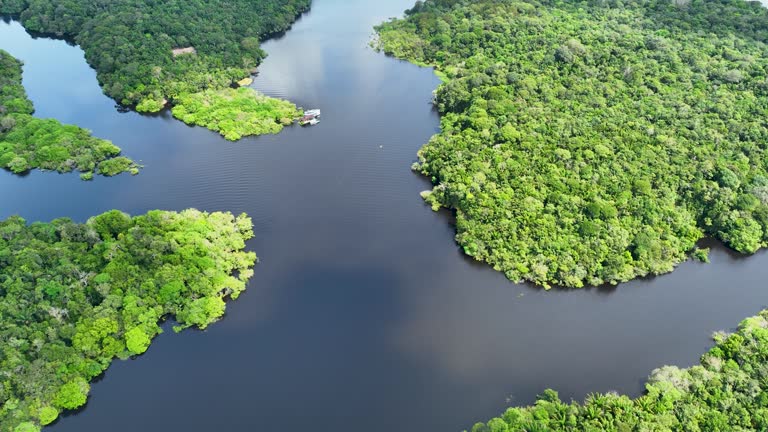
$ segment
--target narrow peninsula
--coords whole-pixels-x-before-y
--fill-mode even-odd
[[[191,99],[205,99],[211,102],[221,101],[225,106],[212,108],[215,112],[234,108],[221,98],[211,98],[212,92],[219,92],[236,85],[247,85],[250,77],[266,54],[260,47],[260,41],[288,29],[301,14],[309,9],[311,0],[215,0],[202,3],[180,0],[164,1],[136,0],[104,3],[91,0],[74,0],[63,2],[52,0],[0,0],[0,13],[16,16],[27,30],[72,40],[83,48],[88,62],[96,71],[104,92],[121,104],[133,107],[140,112],[157,112],[167,106],[187,102]],[[273,132],[281,126],[265,128],[260,116],[251,129],[252,134]],[[229,137],[243,134],[239,128],[218,127]],[[251,92],[254,98],[265,98],[247,87],[240,95]],[[194,123],[206,126],[215,122],[206,121]],[[244,119],[253,118],[253,112],[247,112]],[[274,104],[284,103],[278,100]]]
[[[268,97],[249,88],[242,88],[235,89],[208,90],[179,97],[177,104],[172,110],[173,116],[188,124],[203,126],[213,131],[218,132],[228,140],[235,141],[249,135],[275,134],[280,132],[284,127],[293,123],[303,113],[294,104],[279,99]]]
[[[41,119],[32,116],[34,109],[22,85],[22,64],[8,53],[0,49],[0,166],[18,174],[34,169],[41,169],[62,172],[80,171],[82,179],[89,180],[93,178],[94,173],[106,176],[113,176],[126,171],[136,175],[139,171],[139,166],[129,158],[120,155],[121,149],[108,141],[94,137],[86,130],[76,126],[63,124],[53,119]]]
[[[751,254],[768,243],[768,125],[764,119],[768,108],[768,10],[757,2],[685,0],[607,1],[425,0],[397,19],[378,26],[378,47],[388,54],[423,65],[433,65],[444,79],[434,98],[442,117],[442,131],[420,150],[415,169],[431,179],[435,187],[423,195],[433,209],[448,208],[457,212],[457,240],[467,254],[491,265],[512,280],[570,287],[620,282],[670,271],[696,251],[697,240],[713,235],[740,253]]]
[[[56,420],[60,413],[80,407],[86,403],[91,381],[106,370],[115,357],[122,359],[142,354],[161,330],[158,323],[166,317],[175,319],[178,330],[189,327],[205,328],[225,314],[225,297],[237,298],[253,273],[256,254],[244,250],[246,240],[252,237],[252,222],[246,215],[234,216],[229,213],[205,213],[193,209],[180,212],[154,211],[134,218],[114,209],[80,224],[67,219],[28,224],[17,216],[0,222],[0,339],[0,431],[34,432]]]

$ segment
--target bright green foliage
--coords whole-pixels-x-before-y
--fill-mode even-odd
[[[445,207],[457,210],[457,241],[468,254],[505,273],[512,280],[577,287],[625,281],[640,276],[667,272],[684,259],[703,235],[715,236],[742,253],[752,253],[768,241],[768,123],[764,122],[768,106],[768,11],[756,2],[685,0],[618,1],[426,0],[407,12],[407,17],[380,25],[380,48],[389,54],[437,67],[446,81],[436,92],[436,103],[442,115],[442,131],[420,150],[417,168],[437,185],[425,198],[435,208]]]
[[[121,157],[115,157],[111,159],[105,160],[98,164],[98,172],[103,175],[108,176],[113,176],[123,172],[134,172],[135,165],[132,160],[125,157],[119,156]]]
[[[40,428],[33,423],[29,422],[25,422],[20,424],[12,430],[15,432],[39,432]]]
[[[139,112],[145,113],[150,112],[157,112],[163,109],[165,105],[164,101],[159,101],[155,99],[148,98],[143,100],[137,104],[136,109]]]
[[[692,257],[697,260],[701,262],[708,263],[709,261],[709,255],[710,249],[708,248],[695,248],[692,253]]]
[[[110,142],[91,136],[90,132],[73,125],[65,125],[53,119],[40,119],[27,115],[12,115],[16,122],[15,127],[0,136],[0,166],[4,166],[16,173],[25,172],[34,168],[64,172],[75,170],[83,172],[95,172],[102,175],[113,176],[137,167],[133,161],[120,155],[120,149]]]
[[[80,224],[64,219],[27,225],[19,216],[0,222],[0,386],[0,431],[35,431],[56,419],[60,411],[78,408],[86,402],[90,381],[105,371],[115,357],[123,358],[143,353],[160,330],[158,323],[166,316],[174,316],[180,329],[192,326],[204,328],[224,315],[226,296],[237,297],[253,273],[255,254],[244,251],[245,241],[252,236],[252,225],[248,216],[187,210],[180,213],[155,211],[133,218],[118,211],[110,211]]]
[[[61,386],[54,396],[53,401],[54,405],[62,409],[75,409],[85,404],[90,387],[86,381],[81,377],[77,377],[76,379]],[[116,327],[113,331],[114,332],[118,331]]]
[[[627,432],[636,431],[768,431],[768,309],[758,315],[744,320],[735,333],[729,336],[717,335],[715,347],[701,358],[701,364],[687,369],[667,366],[654,370],[646,386],[646,393],[635,400],[614,393],[590,395],[583,404],[560,402],[556,392],[549,390],[539,397],[534,407],[510,408],[499,418],[493,419],[486,424],[479,423],[472,428],[472,432],[589,431]]]
[[[39,421],[42,426],[52,423],[58,416],[58,410],[49,406],[47,406],[40,409],[39,416]]]
[[[71,125],[65,125],[53,119],[41,119],[32,117],[33,107],[22,86],[21,63],[4,51],[0,50],[0,166],[8,169],[15,173],[22,173],[36,168],[61,172],[80,171],[84,173],[83,180],[91,180],[94,171],[100,174],[110,176],[126,171],[138,172],[138,166],[128,158],[119,156],[120,149],[108,141],[93,137],[87,130]]]
[[[150,344],[151,340],[149,336],[143,331],[141,327],[136,327],[126,332],[126,346],[132,355],[136,355],[141,354],[146,351]]]
[[[178,96],[211,88],[222,89],[249,75],[265,56],[259,45],[259,40],[287,29],[298,15],[309,8],[310,0],[209,0],[202,2],[183,0],[132,0],[110,1],[84,0],[0,0],[0,14],[18,14],[23,25],[29,30],[70,38],[84,49],[88,63],[94,67],[105,93],[124,105],[137,105],[139,111],[160,111],[166,99],[172,101]],[[174,56],[173,49],[194,48],[194,52]]]
[[[200,125],[218,132],[229,140],[236,140],[249,135],[275,134],[281,131],[284,125],[291,124],[301,113],[294,104],[284,100],[268,97],[248,87],[242,87],[237,89],[209,90],[198,93],[180,96],[172,112],[174,116],[188,124]]]

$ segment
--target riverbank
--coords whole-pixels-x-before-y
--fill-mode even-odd
[[[82,183],[75,174],[51,176],[37,171],[23,177],[0,171],[0,219],[17,213],[29,221],[49,221],[66,214],[80,223],[113,207],[137,216],[155,208],[246,211],[253,219],[255,236],[246,245],[262,260],[246,291],[236,301],[227,303],[226,317],[203,331],[173,332],[168,325],[137,361],[117,361],[93,384],[86,408],[46,427],[52,432],[131,432],[161,428],[197,432],[252,429],[298,432],[314,429],[348,431],[352,425],[364,424],[368,432],[460,431],[497,415],[510,405],[529,405],[547,388],[558,389],[563,400],[582,400],[591,392],[614,392],[639,397],[649,371],[662,364],[691,365],[711,346],[711,332],[726,329],[768,304],[764,282],[768,277],[768,254],[761,252],[747,259],[713,244],[708,265],[687,261],[671,274],[598,289],[544,291],[528,284],[513,284],[487,266],[468,259],[456,247],[453,223],[448,212],[431,213],[417,194],[430,187],[429,180],[408,170],[418,149],[439,129],[439,118],[429,102],[439,82],[430,70],[388,58],[366,47],[373,26],[413,5],[413,0],[315,0],[312,10],[286,34],[262,45],[269,54],[252,86],[265,95],[323,109],[323,123],[315,128],[286,127],[281,133],[231,142],[203,128],[185,126],[167,111],[152,116],[114,110],[114,101],[104,95],[81,50],[61,41],[30,37],[18,23],[0,23],[0,45],[25,62],[24,85],[39,114],[90,129],[96,135],[119,143],[126,153],[147,165],[141,174]]]
[[[80,171],[82,180],[92,180],[94,173],[104,176],[114,176],[124,172],[138,174],[140,166],[130,159],[121,155],[121,149],[108,141],[93,137],[89,131],[72,125],[65,125],[54,119],[41,119],[32,116],[34,108],[22,84],[22,63],[0,48],[0,130],[0,166],[16,174],[24,174],[34,169],[49,170],[65,173],[73,171]]]
[[[91,8],[88,1],[80,0],[56,6],[57,14],[44,12],[53,6],[49,0],[34,0],[26,3],[0,4],[0,11],[4,16],[19,19],[26,29],[37,34],[67,39],[83,47],[88,63],[96,70],[104,92],[119,103],[142,113],[156,113],[183,100],[206,98],[209,90],[222,91],[250,77],[267,54],[260,48],[260,41],[280,34],[310,8],[310,0],[262,0],[258,2],[236,1],[206,3],[205,10],[185,2],[166,3],[161,6],[153,4],[114,4],[104,8]],[[219,111],[232,109],[223,106],[214,108]],[[262,129],[255,124],[251,129]]]
[[[423,196],[430,206],[454,210],[457,216],[456,240],[467,255],[486,263],[515,282],[529,281],[548,289],[552,286],[575,288],[613,284],[668,272],[695,253],[696,242],[709,235],[748,256],[768,244],[768,169],[763,162],[768,131],[755,114],[767,108],[761,88],[768,65],[760,23],[768,19],[768,11],[755,2],[696,3],[689,8],[663,1],[619,9],[594,4],[587,9],[555,2],[539,6],[487,0],[455,7],[438,1],[418,2],[402,20],[389,21],[377,27],[380,48],[388,54],[422,65],[434,65],[450,78],[437,89],[435,104],[442,115],[441,131],[420,150],[415,168],[433,182],[433,190]],[[734,38],[709,38],[688,30],[699,27]],[[718,53],[733,49],[733,56],[722,57]],[[500,16],[511,16],[512,20],[502,24]],[[747,66],[741,58],[757,58]]]
[[[248,87],[241,87],[237,89],[209,90],[199,93],[180,96],[172,110],[173,116],[188,124],[202,126],[219,133],[228,140],[235,141],[247,136],[279,133],[284,127],[293,123],[302,113],[293,103],[266,96]]]
[[[535,405],[523,408],[508,408],[503,415],[487,422],[474,424],[471,432],[510,431],[548,431],[555,432],[599,430],[603,431],[642,430],[670,431],[675,430],[726,431],[732,430],[759,431],[768,430],[768,387],[765,383],[765,366],[768,361],[768,310],[763,310],[757,315],[743,320],[734,333],[719,332],[714,335],[715,346],[702,356],[699,364],[689,368],[665,366],[654,370],[649,377],[644,395],[634,399],[614,393],[590,394],[583,404],[561,401],[556,391],[548,390],[538,397]]]
[[[3,353],[0,369],[4,382],[0,411],[0,429],[4,431],[35,432],[56,420],[60,414],[85,405],[90,389],[90,382],[105,371],[115,358],[126,359],[143,354],[161,330],[159,323],[170,316],[178,323],[176,330],[192,327],[204,329],[224,315],[226,297],[236,298],[244,291],[257,255],[244,251],[246,241],[253,236],[251,220],[245,215],[235,217],[229,213],[206,213],[195,210],[176,212],[153,211],[135,218],[115,210],[91,218],[83,225],[64,219],[30,225],[17,216],[0,222],[0,232],[13,234],[0,240],[0,254],[3,258],[3,274],[0,278],[2,322],[0,333]]]

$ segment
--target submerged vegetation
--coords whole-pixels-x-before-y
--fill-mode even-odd
[[[27,30],[70,38],[84,49],[88,63],[94,67],[105,93],[122,104],[134,106],[140,111],[151,112],[159,111],[166,103],[184,95],[208,89],[222,89],[248,76],[265,56],[258,41],[272,34],[286,30],[301,13],[309,8],[310,0],[212,0],[204,2],[192,2],[185,0],[154,1],[146,0],[108,1],[86,0],[0,0],[0,13],[17,15]]]
[[[286,101],[266,96],[248,87],[242,87],[237,89],[209,90],[180,97],[172,111],[174,116],[188,124],[199,125],[218,132],[229,140],[238,140],[245,136],[251,135],[274,134],[280,132],[284,126],[291,124],[301,113],[294,104]]]
[[[467,254],[488,263],[512,280],[577,287],[619,282],[646,275],[668,272],[693,251],[697,240],[706,235],[717,237],[739,252],[752,253],[768,242],[768,125],[764,120],[768,105],[768,11],[756,2],[687,0],[683,1],[429,0],[420,2],[401,19],[378,26],[379,47],[389,54],[421,64],[434,65],[447,81],[436,91],[436,103],[442,115],[442,132],[421,149],[416,169],[433,180],[435,187],[425,198],[435,208],[454,208],[457,215],[457,240]]]
[[[115,357],[122,358],[142,354],[161,330],[157,323],[170,315],[178,322],[177,330],[194,326],[203,329],[225,313],[225,297],[237,298],[253,272],[255,254],[244,251],[245,241],[252,236],[252,225],[248,216],[188,210],[181,212],[152,211],[143,216],[131,217],[118,211],[110,211],[80,224],[67,219],[28,224],[18,216],[0,222],[0,319],[0,431],[30,432],[54,421],[62,411],[75,409],[85,404],[89,390],[89,382],[106,370]]]
[[[0,50],[0,166],[19,174],[36,168],[61,172],[82,171],[84,180],[92,178],[94,172],[107,176],[113,176],[126,171],[137,175],[139,167],[130,159],[120,156],[121,149],[107,141],[93,137],[87,130],[71,125],[66,125],[52,119],[40,119],[32,116],[34,109],[22,85],[22,74],[21,63],[5,51]]]
[[[742,322],[734,334],[715,334],[716,346],[703,356],[700,364],[687,369],[667,366],[654,370],[646,386],[645,395],[635,399],[611,393],[590,395],[583,404],[561,402],[556,391],[546,390],[532,407],[508,409],[502,416],[474,426],[471,432],[521,432],[596,431],[768,431],[768,309]]]

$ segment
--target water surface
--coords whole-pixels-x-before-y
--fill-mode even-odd
[[[149,116],[117,112],[112,101],[103,95],[79,48],[49,39],[33,39],[16,23],[0,23],[0,47],[25,61],[24,84],[40,115],[90,128],[96,136],[110,139],[146,166],[140,175],[81,182],[77,176],[35,171],[23,178],[0,171],[0,219],[16,213],[31,221],[67,216],[80,221],[114,207],[136,215],[155,208],[178,210],[191,207],[249,213],[254,220],[256,237],[247,245],[262,258],[246,293],[228,306],[227,318],[205,330],[161,335],[144,355],[132,361],[117,361],[94,386],[86,409],[57,421],[51,432],[184,430],[190,432],[256,430],[290,432],[320,431],[371,432],[459,431],[501,412],[510,403],[529,403],[548,386],[559,390],[563,398],[583,398],[588,392],[615,390],[637,396],[649,371],[662,364],[692,365],[709,345],[711,332],[729,328],[768,305],[763,283],[768,277],[768,255],[738,258],[719,248],[712,253],[712,264],[686,263],[671,275],[625,284],[614,290],[545,291],[509,282],[500,274],[461,255],[453,239],[454,230],[446,213],[432,213],[418,196],[430,183],[409,170],[419,147],[438,130],[439,121],[429,102],[438,81],[432,72],[373,52],[367,46],[373,25],[410,7],[413,0],[315,0],[313,8],[283,37],[263,45],[270,54],[253,86],[271,95],[289,98],[305,107],[323,109],[322,123],[312,128],[289,127],[279,134],[229,143],[210,131],[186,126],[167,115]]]

